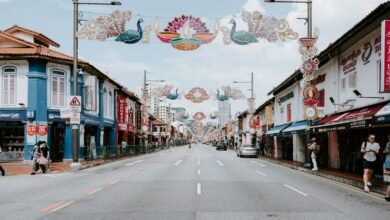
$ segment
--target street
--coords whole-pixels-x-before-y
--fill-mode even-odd
[[[186,147],[176,148],[151,154],[115,162],[76,172],[41,174],[34,176],[27,175],[9,176],[0,180],[0,219],[164,219],[221,219],[225,220],[236,219],[388,219],[390,207],[383,199],[356,189],[318,177],[255,158],[238,158],[234,151],[216,151],[212,146],[197,144],[190,149]]]

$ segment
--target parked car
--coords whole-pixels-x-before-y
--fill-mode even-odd
[[[227,149],[227,145],[226,145],[222,142],[218,142],[216,148],[216,150],[218,150],[222,149],[226,151]]]
[[[241,145],[237,150],[237,155],[238,157],[249,156],[255,157],[257,156],[257,152],[255,147],[253,146],[255,145],[248,144],[246,145]]]

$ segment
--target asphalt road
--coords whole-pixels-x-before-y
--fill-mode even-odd
[[[233,151],[216,151],[213,147],[205,145],[193,145],[192,149],[181,147],[99,166],[82,171],[31,176],[8,176],[0,179],[0,219],[137,219],[176,220],[197,219],[201,220],[284,219],[390,219],[390,204],[379,197],[341,184],[255,158],[238,158]]]

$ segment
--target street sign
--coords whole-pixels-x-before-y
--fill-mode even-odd
[[[70,123],[76,125],[80,124],[80,113],[78,112],[72,112],[71,115],[70,119]]]
[[[81,96],[70,96],[68,99],[68,106],[71,111],[81,112]]]
[[[62,119],[66,119],[71,117],[71,113],[73,113],[68,109],[63,109],[65,110],[60,110],[60,115]]]

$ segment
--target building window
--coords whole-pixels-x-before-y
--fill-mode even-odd
[[[320,90],[319,93],[319,102],[317,106],[320,107],[324,107],[325,103],[325,90],[323,89],[324,90]]]
[[[16,103],[16,68],[14,67],[4,67],[3,70],[3,104],[6,105],[15,105]]]
[[[85,84],[84,96],[85,98],[85,109],[89,111],[97,111],[97,92],[98,94],[97,87],[97,78],[94,76],[89,75],[85,74],[84,76]]]
[[[341,89],[342,91],[346,91],[346,78],[342,78],[344,79],[341,79]]]
[[[51,72],[51,82],[50,80],[51,88],[50,86],[51,90],[50,94],[51,96],[51,106],[56,107],[65,107],[66,103],[65,102],[65,72],[63,71],[58,70],[54,70],[52,71]]]
[[[108,96],[106,88],[104,88],[103,93],[103,110],[104,114],[103,114],[106,118],[108,115],[108,99],[107,95]]]
[[[291,114],[292,116],[291,109],[291,103],[289,104],[287,104],[287,121],[288,123],[291,122],[291,116],[292,118]]]
[[[109,103],[108,110],[108,115],[109,117],[113,117],[113,111],[114,103],[114,99],[112,91],[109,91],[109,95],[108,97],[109,101],[108,105]]]
[[[348,76],[348,88],[356,88],[356,72],[354,73],[350,73]]]

